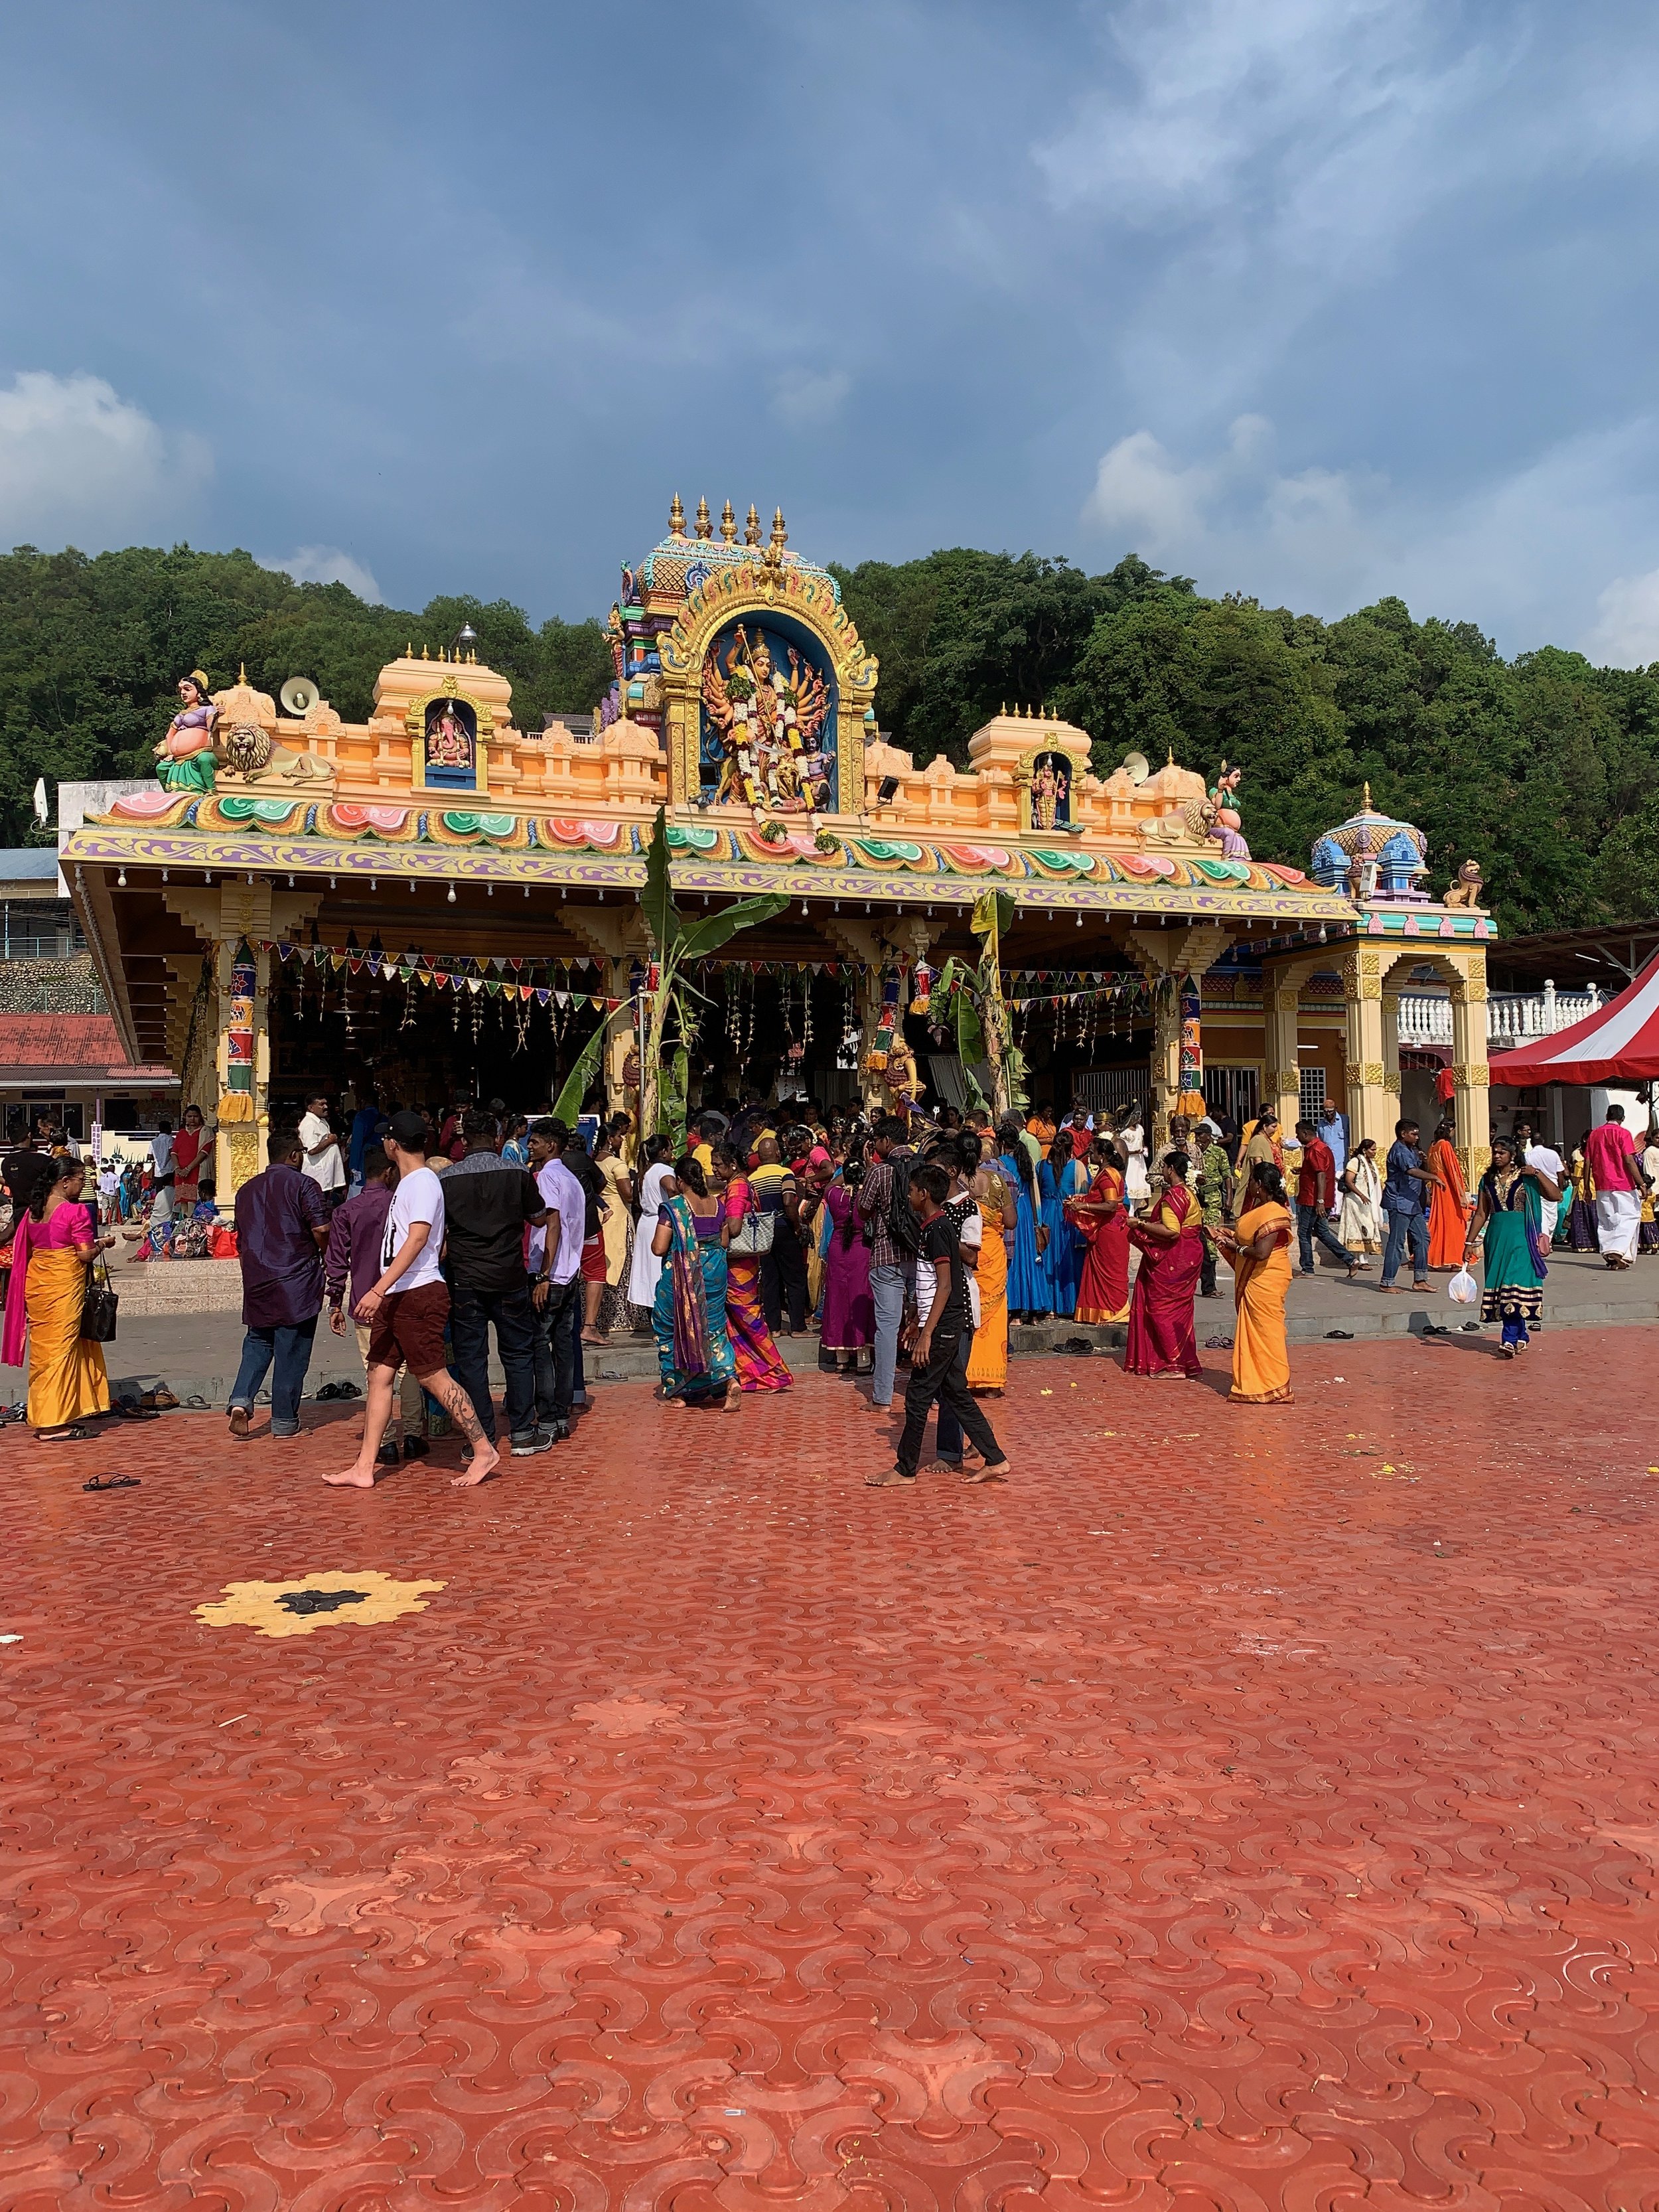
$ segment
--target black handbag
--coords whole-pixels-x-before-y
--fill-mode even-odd
[[[106,1263],[100,1259],[94,1265],[86,1291],[79,1333],[81,1340],[106,1344],[116,1340],[118,1297],[110,1284]]]

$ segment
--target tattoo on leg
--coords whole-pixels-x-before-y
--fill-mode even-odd
[[[476,1446],[483,1441],[483,1433],[471,1398],[459,1382],[446,1374],[443,1386],[434,1392],[453,1418],[469,1445]]]

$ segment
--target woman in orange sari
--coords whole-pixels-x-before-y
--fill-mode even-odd
[[[1066,1211],[1085,1242],[1075,1315],[1076,1321],[1091,1325],[1125,1322],[1129,1314],[1129,1217],[1125,1206],[1125,1158],[1107,1137],[1097,1137],[1091,1149],[1091,1161],[1097,1171],[1083,1198],[1068,1201]]]
[[[1270,1163],[1255,1164],[1234,1228],[1219,1231],[1218,1239],[1235,1273],[1236,1321],[1231,1398],[1236,1401],[1255,1404],[1292,1402],[1285,1319],[1285,1297],[1292,1277],[1289,1248],[1295,1232],[1286,1202],[1282,1176]]]
[[[1430,1212],[1429,1266],[1434,1269],[1455,1270],[1462,1265],[1469,1214],[1466,1189],[1454,1141],[1454,1124],[1443,1119],[1437,1126],[1427,1162],[1441,1179],[1432,1189]]]
[[[1171,1151],[1161,1161],[1162,1186],[1145,1214],[1131,1220],[1128,1235],[1140,1254],[1130,1310],[1125,1372],[1153,1376],[1179,1374],[1194,1380],[1202,1373],[1195,1341],[1194,1301],[1204,1257],[1200,1206],[1186,1183],[1189,1163],[1184,1152]]]
[[[970,1389],[1000,1393],[1006,1388],[1008,1350],[1007,1251],[1018,1219],[1013,1189],[994,1165],[983,1160],[981,1143],[969,1132],[957,1139],[970,1193],[977,1202],[982,1225],[982,1237],[975,1278],[979,1293],[981,1323],[974,1334],[965,1379]]]

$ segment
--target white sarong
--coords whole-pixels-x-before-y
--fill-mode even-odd
[[[1607,1191],[1598,1194],[1595,1200],[1600,1246],[1603,1255],[1632,1258],[1635,1257],[1640,1225],[1641,1195],[1636,1191]]]

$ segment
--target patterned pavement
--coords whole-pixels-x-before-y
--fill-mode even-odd
[[[1025,1362],[994,1414],[1019,1468],[1010,1486],[865,1492],[885,1427],[828,1379],[726,1417],[665,1412],[635,1384],[603,1393],[572,1448],[459,1493],[428,1462],[367,1495],[325,1491],[356,1422],[231,1451],[218,1417],[176,1415],[67,1453],[4,1432],[9,1492],[0,1669],[0,2199],[6,2212],[368,2212],[512,2207],[532,2212],[1204,2208],[1633,2212],[1659,2205],[1659,1709],[1654,1702],[1659,1459],[1648,1385],[1659,1331],[1545,1337],[1518,1367],[1480,1343],[1317,1346],[1297,1359],[1297,1407],[1237,1409],[1206,1384],[1131,1382],[1106,1358]],[[84,1478],[125,1468],[140,1487],[88,1496]]]

